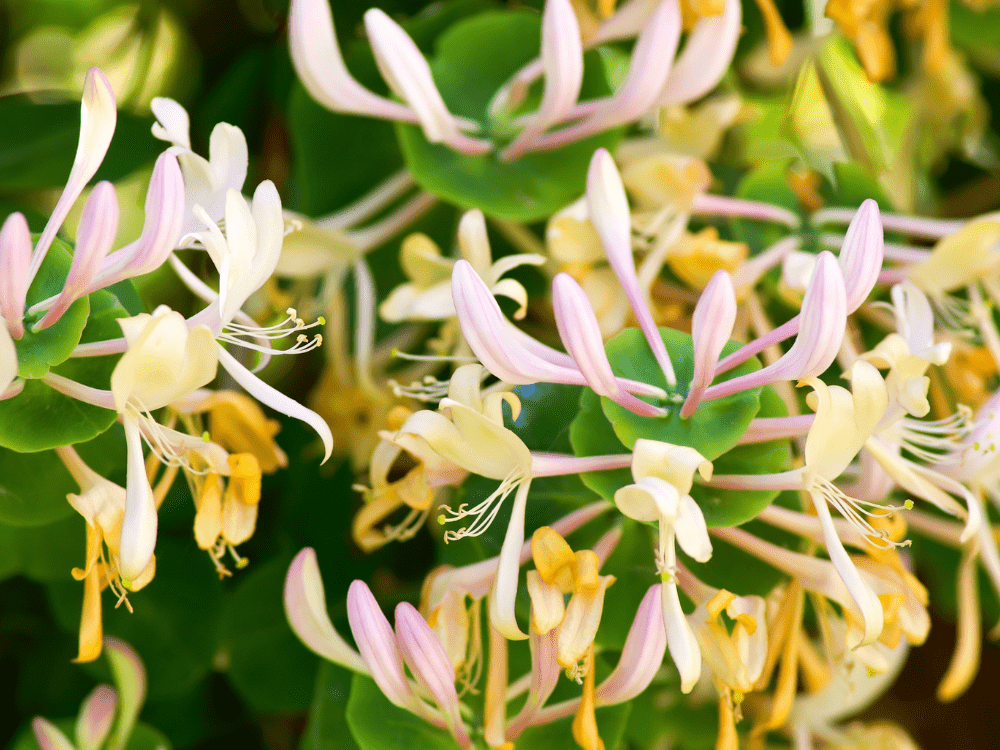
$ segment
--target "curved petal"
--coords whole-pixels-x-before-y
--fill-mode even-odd
[[[337,632],[330,621],[327,611],[324,588],[316,560],[316,552],[311,548],[305,548],[294,558],[286,576],[284,588],[284,605],[286,616],[294,632],[307,647],[324,658],[359,673],[368,674],[368,669],[361,657]]]
[[[489,604],[490,621],[500,634],[508,640],[525,640],[528,636],[521,631],[516,620],[515,609],[521,548],[524,541],[524,524],[526,504],[530,482],[526,481],[518,487],[512,509],[511,516],[497,564],[497,573],[493,583]]]
[[[701,18],[688,36],[683,49],[674,64],[671,72],[656,101],[656,106],[667,106],[671,104],[690,102],[703,96],[716,86],[730,66],[742,28],[742,10],[740,0],[725,0],[723,12],[718,16],[706,16]]]

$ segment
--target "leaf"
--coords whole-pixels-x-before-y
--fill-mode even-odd
[[[25,316],[25,335],[15,342],[19,366],[18,375],[22,378],[39,378],[45,375],[51,367],[65,361],[79,342],[89,314],[89,300],[85,297],[75,302],[54,325],[36,333],[31,331],[31,325],[41,319],[45,313]],[[27,294],[26,301],[26,311],[33,305],[59,293],[63,288],[71,261],[70,247],[57,238],[52,244]]]
[[[322,661],[317,673],[315,689],[307,723],[299,746],[300,750],[356,750],[358,746],[354,741],[350,733],[346,716],[348,697],[351,692],[352,672],[329,662]]]
[[[0,97],[0,121],[5,122],[0,134],[0,191],[9,192],[63,186],[71,170],[79,138],[80,102],[54,103],[37,103],[26,95]],[[151,135],[151,120],[120,111],[117,116],[116,132],[101,167],[92,179],[91,184],[104,180],[116,181],[153,161],[166,146]]]
[[[678,385],[669,387],[641,331],[637,329],[627,329],[607,342],[606,351],[616,375],[658,386],[667,391],[667,396],[662,405],[670,409],[667,417],[640,417],[605,397],[601,399],[602,410],[622,443],[630,450],[640,437],[696,448],[706,459],[712,461],[734,447],[759,409],[760,388],[751,389],[723,398],[702,402],[690,419],[681,419],[679,412],[693,375],[693,353],[691,335],[668,328],[659,328],[676,373]],[[761,368],[756,359],[752,359],[718,377],[716,382],[723,382]],[[743,345],[730,341],[723,350],[724,356]]]
[[[621,134],[620,130],[609,131],[554,151],[528,154],[513,162],[502,163],[494,152],[476,156],[462,155],[443,145],[429,143],[418,126],[398,123],[395,130],[406,162],[420,186],[464,208],[480,208],[490,216],[524,222],[544,219],[584,193],[586,173],[592,153],[599,147],[613,149]],[[431,66],[436,85],[452,113],[479,121],[483,135],[497,140],[509,135],[510,124],[490,120],[487,107],[498,89],[525,64],[540,54],[540,18],[535,14],[517,11],[488,12],[456,23],[439,38]],[[610,93],[600,56],[595,51],[585,55],[585,74],[580,99],[599,97]],[[481,55],[482,49],[490,49],[491,55]]]
[[[447,731],[433,726],[407,711],[392,704],[384,695],[371,678],[356,674],[352,678],[350,697],[347,704],[346,719],[354,738],[361,750],[397,750],[404,747],[415,748],[422,750],[455,750],[457,744]]]
[[[770,162],[751,171],[743,177],[736,190],[736,198],[762,202],[783,207],[795,213],[800,213],[799,203],[787,180],[788,160]],[[734,233],[737,239],[748,244],[751,255],[755,255],[787,236],[787,228],[771,222],[742,218],[733,219]]]
[[[234,591],[227,592],[220,613],[219,661],[228,664],[226,674],[235,689],[255,711],[263,713],[300,712],[309,708],[315,679],[316,657],[304,647],[291,630],[286,620],[282,603],[284,579],[291,557],[283,556],[254,567],[240,578]]]
[[[85,403],[59,393],[40,381],[29,379],[20,395],[0,402],[0,447],[22,452],[35,452],[91,440],[107,430],[118,419],[115,411]],[[91,387],[109,389],[112,372],[118,360],[118,355],[66,359],[78,342],[84,343],[121,337],[121,330],[116,320],[129,314],[106,289],[89,295],[90,316],[83,315],[85,324],[68,349],[60,342],[58,351],[66,353],[52,372]],[[61,321],[42,333],[58,329]],[[24,429],[24,425],[32,425],[30,430]]]
[[[579,456],[625,454],[630,452],[620,441],[602,410],[600,396],[588,389],[582,389],[579,412],[570,429],[570,438],[575,454]],[[579,475],[584,484],[605,499],[612,502],[617,489],[632,482],[632,476],[629,467],[610,471],[588,472]]]

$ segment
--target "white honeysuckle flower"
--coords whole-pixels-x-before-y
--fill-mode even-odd
[[[675,542],[694,559],[704,563],[711,557],[712,549],[703,514],[689,494],[697,471],[705,480],[711,477],[712,465],[694,448],[641,439],[636,441],[633,454],[632,473],[635,483],[621,488],[615,493],[615,503],[624,515],[642,522],[657,522],[659,527],[658,565],[662,581],[662,605],[668,648],[681,676],[681,691],[690,692],[700,677],[702,657],[695,634],[681,608],[677,590],[677,570]]]
[[[140,421],[152,423],[145,415],[180,399],[214,379],[218,361],[218,346],[211,331],[205,326],[197,325],[190,328],[183,316],[161,305],[153,313],[118,319],[128,346],[111,375],[111,391],[115,406],[122,416],[125,429],[127,450],[127,500],[121,535],[120,572],[126,589],[131,587],[131,581],[138,579],[151,560],[156,539],[157,518],[156,505],[145,469]]]
[[[925,295],[912,282],[904,282],[894,286],[891,292],[892,308],[897,320],[897,333],[890,334],[871,351],[861,356],[877,366],[891,370],[886,377],[886,385],[893,400],[913,417],[924,417],[930,412],[930,406],[927,396],[929,380],[925,373],[931,364],[941,365],[945,363],[950,355],[952,345],[948,342],[935,343],[933,312]]]
[[[230,323],[251,294],[263,285],[273,272],[281,252],[284,229],[281,201],[272,181],[264,181],[256,188],[252,202],[248,202],[235,188],[227,190],[225,200],[225,234],[207,212],[195,210],[207,229],[196,234],[221,275],[218,301],[220,329]]]
[[[248,164],[248,151],[245,136],[239,128],[227,123],[220,123],[215,126],[210,137],[209,160],[193,152],[190,146],[188,113],[179,103],[169,98],[157,97],[152,100],[151,108],[158,121],[151,128],[155,137],[173,144],[169,152],[175,154],[183,172],[186,194],[186,207],[182,236],[199,230],[203,222],[193,212],[194,206],[200,206],[215,223],[221,221],[226,211],[227,194],[229,190],[241,191],[246,179]]]
[[[392,322],[408,320],[446,320],[457,316],[451,290],[451,277],[457,259],[443,258],[437,245],[424,234],[412,234],[403,241],[400,251],[400,263],[410,282],[396,287],[379,307],[379,312],[383,319]],[[527,294],[522,285],[513,279],[502,279],[503,274],[521,265],[541,265],[546,261],[543,256],[535,254],[514,254],[492,262],[483,213],[476,208],[463,215],[459,225],[459,253],[462,259],[468,261],[494,294],[508,297],[519,304],[514,314],[515,319],[522,319],[526,312]]]
[[[441,518],[446,522],[473,518],[469,526],[445,533],[446,539],[453,540],[480,534],[491,524],[504,500],[512,491],[517,490],[511,516],[499,558],[490,604],[491,622],[510,640],[525,638],[514,617],[514,602],[516,594],[520,552],[524,539],[524,515],[531,478],[532,456],[522,440],[504,425],[502,404],[507,401],[515,421],[520,413],[520,402],[512,392],[491,393],[484,398],[480,395],[481,365],[466,365],[457,369],[451,379],[448,397],[440,401],[440,411],[420,410],[407,419],[398,433],[418,435],[438,454],[455,465],[472,473],[501,481],[500,486],[488,497],[472,508],[460,507],[457,512],[446,508]]]

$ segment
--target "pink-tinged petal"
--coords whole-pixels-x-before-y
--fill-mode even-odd
[[[123,750],[128,742],[147,694],[147,675],[141,660],[129,644],[110,636],[104,636],[104,653],[109,662],[118,695],[118,722],[112,735],[105,746],[105,750]]]
[[[615,13],[602,23],[593,36],[587,43],[588,48],[614,41],[635,37],[644,28],[652,14],[663,0],[632,0],[616,8]]]
[[[427,140],[433,143],[443,143],[466,154],[480,154],[492,148],[489,141],[470,137],[460,133],[458,121],[448,110],[434,82],[429,65],[417,46],[405,31],[380,9],[369,9],[363,17],[375,60],[383,77],[392,91],[407,103],[414,112]]]
[[[124,585],[128,588],[131,581],[138,579],[152,559],[156,541],[158,520],[156,505],[146,472],[140,430],[136,417],[126,414],[123,420],[126,436],[127,464],[126,506],[121,529],[119,566]]]
[[[411,604],[403,602],[396,607],[395,614],[396,636],[399,648],[406,663],[417,680],[432,696],[446,717],[448,727],[457,743],[464,748],[472,748],[472,743],[461,720],[459,698],[454,684],[455,670],[444,648],[425,620]]]
[[[809,285],[804,296],[799,319],[799,332],[791,348],[779,360],[760,370],[710,387],[704,392],[703,400],[711,400],[780,380],[804,379],[818,376],[832,364],[841,345],[846,328],[847,310],[846,290],[843,275],[836,259],[830,252],[824,251],[819,256]]]
[[[874,287],[882,266],[884,251],[884,241],[883,230],[877,202],[868,198],[863,202],[849,225],[839,256],[839,260],[845,281],[848,314],[857,310]]]
[[[290,52],[299,79],[317,102],[334,111],[351,113],[391,120],[416,122],[416,115],[406,106],[375,94],[357,82],[348,71],[337,43],[333,17],[327,0],[292,0],[288,19]]]
[[[417,701],[405,673],[403,663],[392,628],[366,584],[356,579],[349,588],[347,599],[348,619],[358,648],[371,676],[389,700],[396,705],[412,711]]]
[[[515,613],[515,602],[517,593],[521,551],[524,540],[524,524],[526,505],[530,481],[526,481],[519,486],[513,505],[510,519],[498,560],[489,603],[489,614],[491,623],[507,640],[522,640],[528,637],[520,629],[517,623]]]
[[[562,669],[557,661],[556,629],[542,635],[531,630],[529,644],[531,655],[531,681],[527,700],[523,708],[510,722],[506,735],[508,740],[515,740],[531,724],[539,709],[550,697],[556,686]]]
[[[73,745],[63,732],[45,718],[41,717],[35,717],[32,722],[32,731],[41,750],[76,750]]]
[[[259,401],[275,410],[307,423],[318,433],[323,442],[325,453],[323,461],[328,460],[333,451],[333,438],[331,430],[323,418],[311,410],[278,391],[260,379],[245,367],[220,345],[218,351],[219,362],[242,388]]]
[[[579,27],[574,10],[569,0],[547,0],[544,7],[542,27],[542,63],[545,79],[542,101],[527,128],[502,152],[501,159],[512,160],[517,158],[530,148],[531,144],[545,129],[558,122],[576,103],[583,80],[583,53]]]
[[[116,100],[109,81],[99,69],[93,66],[86,74],[81,104],[81,126],[76,156],[65,188],[56,205],[37,243],[28,274],[28,286],[37,273],[58,231],[76,200],[100,166],[109,146],[115,130],[117,117]]]
[[[730,66],[741,30],[741,0],[725,0],[722,15],[702,17],[688,36],[683,49],[675,62],[671,73],[656,102],[657,107],[693,101],[703,96],[716,86]]]
[[[0,394],[4,394],[8,388],[13,382],[17,376],[18,372],[18,361],[15,345],[6,326],[0,324]]]
[[[106,257],[95,282],[90,286],[90,291],[130,278],[151,272],[165,263],[178,243],[184,219],[185,195],[183,176],[175,156],[166,151],[157,159],[151,178],[145,201],[145,220],[140,238]]]
[[[19,339],[24,333],[22,320],[24,315],[25,301],[28,285],[28,273],[32,249],[29,227],[22,213],[13,213],[8,216],[0,230],[0,314],[5,320],[11,335]]]
[[[597,687],[595,695],[597,705],[611,705],[632,700],[646,689],[662,664],[667,645],[667,638],[664,626],[661,585],[651,586],[641,601],[623,647],[618,663],[610,675]]]
[[[609,262],[625,292],[635,316],[669,385],[676,385],[676,377],[667,351],[639,285],[631,244],[631,217],[623,183],[611,155],[604,149],[597,149],[590,163],[587,179],[587,197],[589,214],[605,250]]]
[[[561,340],[574,361],[576,366],[592,389],[600,395],[606,396],[635,413],[645,416],[662,416],[666,410],[649,404],[622,390],[607,358],[598,320],[584,291],[572,277],[565,273],[559,273],[553,281],[553,303],[557,326]]]
[[[75,731],[77,750],[99,750],[103,744],[109,733],[114,719],[118,701],[117,693],[111,686],[103,684],[97,686],[84,701],[81,707],[76,724]]]
[[[723,348],[730,338],[735,321],[737,308],[735,289],[728,271],[720,270],[715,273],[699,299],[692,316],[692,333],[694,353],[694,372],[689,393],[681,411],[682,418],[690,417],[697,408],[701,396],[714,379],[716,366]]]
[[[117,232],[119,220],[119,208],[114,187],[110,182],[102,181],[93,190],[84,207],[77,233],[77,239],[69,272],[62,291],[52,306],[41,320],[33,327],[33,331],[43,330],[56,322],[76,300],[87,293],[89,285],[97,274],[102,262],[110,251]]]
[[[286,577],[284,589],[284,604],[286,616],[292,629],[303,643],[321,657],[359,673],[368,674],[367,666],[358,653],[340,636],[331,623],[327,610],[324,589],[314,549],[305,547],[293,560]]]

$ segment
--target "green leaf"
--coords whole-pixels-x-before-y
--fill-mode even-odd
[[[778,490],[723,490],[696,484],[692,489],[691,495],[699,505],[709,527],[736,526],[757,516],[778,494]],[[790,443],[786,438],[763,443],[738,446],[719,457],[714,463],[714,474],[766,474],[783,472],[790,468],[791,452]],[[768,386],[761,390],[761,408],[756,417],[778,417],[787,416],[787,411],[781,398]]]
[[[619,440],[601,407],[601,397],[589,389],[582,389],[580,401],[580,409],[570,428],[570,439],[575,454],[579,456],[625,454],[630,452]],[[605,499],[612,502],[617,489],[632,482],[631,469],[623,468],[614,470],[582,473],[579,475],[584,484]]]
[[[284,577],[292,558],[283,556],[257,566],[242,575],[235,590],[226,594],[220,614],[219,662],[228,664],[226,675],[236,690],[255,711],[265,713],[304,712],[310,705],[317,659],[294,635],[287,622],[282,604]]]
[[[663,404],[669,409],[668,415],[660,418],[638,416],[605,397],[601,399],[602,410],[622,443],[631,450],[639,437],[696,448],[710,462],[734,447],[759,409],[760,388],[750,389],[727,397],[701,403],[690,419],[681,419],[679,412],[693,375],[693,353],[691,335],[668,328],[659,328],[674,367],[678,385],[669,387],[640,329],[627,329],[607,342],[606,349],[609,360],[616,375],[658,386],[667,391],[667,397]],[[760,366],[755,358],[717,377],[718,383],[758,370]],[[723,350],[724,355],[731,353],[743,344],[729,342]]]
[[[347,704],[347,721],[354,738],[361,750],[397,750],[404,747],[417,748],[421,750],[455,750],[456,743],[448,731],[433,726],[411,713],[392,704],[384,695],[371,678],[355,674],[352,681],[350,697]]]
[[[84,519],[70,508],[70,517],[46,525],[29,527],[0,524],[0,580],[20,572],[33,580],[43,582],[66,579],[71,568],[85,564],[85,538],[86,525]],[[62,503],[69,508],[64,496]]]
[[[17,527],[43,526],[76,514],[66,499],[67,494],[79,492],[79,488],[54,451],[48,451],[24,454],[0,448],[0,523]],[[107,476],[118,467],[124,466],[124,438],[119,428],[76,448],[84,459],[97,473]],[[33,551],[25,560],[34,559],[38,552]],[[19,543],[27,546],[27,537]]]
[[[318,670],[312,704],[309,713],[307,724],[302,736],[300,750],[356,750],[358,746],[351,735],[347,721],[346,714],[353,673],[330,662],[322,661]]]
[[[61,186],[65,184],[71,170],[79,138],[80,102],[54,103],[39,103],[24,95],[0,97],[0,121],[5,122],[0,134],[0,191],[9,192]],[[153,160],[164,148],[164,144],[153,137],[150,131],[152,120],[118,111],[115,135],[101,166],[90,184],[103,180],[117,181]]]
[[[621,134],[620,129],[603,133],[554,151],[529,154],[509,163],[500,162],[496,153],[472,156],[461,154],[443,145],[429,143],[418,126],[399,123],[396,127],[397,136],[408,166],[421,187],[465,208],[481,208],[486,214],[505,219],[527,222],[545,218],[584,193],[586,173],[592,153],[599,147],[613,149]],[[535,14],[516,11],[488,12],[456,23],[439,38],[431,66],[438,89],[452,113],[479,121],[483,135],[498,141],[509,135],[510,124],[490,120],[487,107],[499,88],[526,63],[538,56],[540,41],[540,18]],[[585,73],[581,99],[598,97],[610,93],[600,56],[595,51],[585,55]],[[492,51],[488,57],[481,54],[483,48]]]
[[[11,399],[0,401],[0,447],[22,452],[35,452],[91,440],[108,429],[118,419],[115,411],[85,403],[59,393],[40,381],[28,380],[21,394]],[[109,291],[102,290],[89,295],[89,318],[84,314],[84,325],[58,365],[51,369],[54,373],[91,387],[109,389],[112,372],[118,360],[118,355],[66,359],[78,342],[86,343],[121,337],[121,330],[116,320],[129,314]],[[60,328],[61,321],[42,333]],[[30,430],[23,429],[25,425],[32,425]]]
[[[17,375],[26,379],[43,377],[51,367],[65,361],[79,342],[89,315],[89,300],[85,297],[75,302],[54,325],[36,333],[31,332],[31,325],[44,317],[43,312],[25,317],[25,336],[15,342],[19,366]],[[26,309],[61,292],[71,263],[71,252],[68,246],[57,238],[53,243],[27,293]]]

